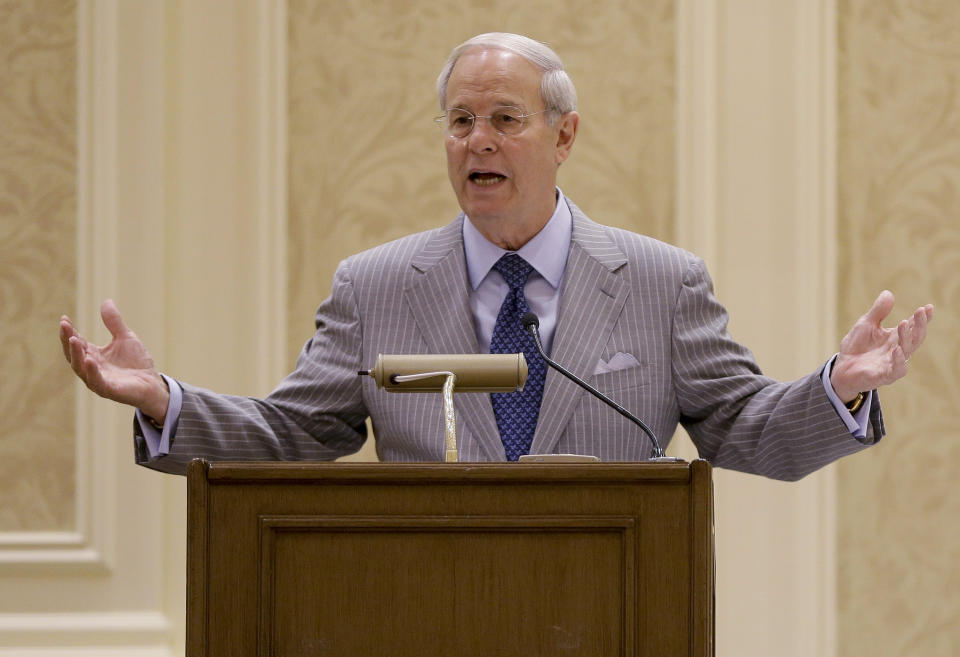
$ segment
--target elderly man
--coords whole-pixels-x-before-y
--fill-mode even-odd
[[[143,345],[126,326],[112,302],[104,302],[101,315],[114,340],[104,348],[89,344],[64,316],[60,331],[65,356],[79,377],[97,394],[138,407],[135,437],[137,462],[159,470],[182,474],[189,459],[331,459],[358,450],[365,438],[365,418],[371,417],[383,460],[430,461],[443,459],[444,445],[440,398],[429,394],[386,395],[356,372],[371,365],[379,353],[472,353],[525,351],[531,373],[523,392],[458,396],[461,461],[514,460],[526,453],[574,452],[612,460],[642,460],[650,454],[650,442],[636,428],[545,366],[518,321],[528,309],[539,315],[544,344],[554,357],[644,419],[660,437],[669,439],[679,422],[686,427],[702,456],[721,466],[791,480],[880,440],[884,430],[876,388],[904,376],[910,356],[921,345],[934,308],[925,305],[892,330],[880,325],[893,307],[893,294],[885,291],[842,341],[840,352],[810,375],[789,384],[763,377],[749,352],[726,333],[726,313],[715,299],[703,262],[689,253],[644,236],[594,223],[556,187],[557,168],[569,157],[577,134],[576,92],[555,52],[521,35],[481,34],[453,50],[438,79],[449,178],[463,212],[451,224],[366,251],[340,263],[330,297],[317,310],[315,335],[305,346],[292,373],[264,401],[220,395],[159,375]]]

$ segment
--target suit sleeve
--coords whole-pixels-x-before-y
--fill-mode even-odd
[[[348,267],[342,263],[336,273],[331,296],[322,303],[316,314],[316,332],[303,348],[293,372],[265,399],[222,395],[181,382],[183,396],[181,412],[167,455],[151,458],[141,449],[135,449],[137,462],[149,468],[175,474],[185,474],[187,465],[195,458],[238,461],[255,460],[330,460],[359,450],[366,437],[365,420],[367,416],[357,372],[361,367],[362,329]]]
[[[713,295],[712,284],[702,261],[694,258],[685,274],[676,305],[672,328],[673,376],[682,422],[702,456],[717,466],[784,480],[797,480],[845,455],[860,451],[880,438],[883,432],[879,401],[875,398],[866,439],[862,442],[854,438],[829,401],[820,379],[820,370],[791,383],[781,383],[762,375],[750,351],[732,339],[727,331],[727,313]]]

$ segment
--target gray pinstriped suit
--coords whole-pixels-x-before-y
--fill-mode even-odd
[[[642,418],[666,442],[682,420],[703,456],[718,466],[794,480],[844,455],[858,451],[884,434],[878,401],[874,400],[866,444],[853,438],[828,401],[817,372],[789,384],[762,377],[749,351],[726,335],[726,312],[713,297],[710,280],[701,260],[683,250],[640,235],[593,223],[572,202],[573,232],[551,355]],[[317,311],[317,333],[305,346],[294,370],[265,401],[225,396],[184,384],[183,408],[169,454],[149,462],[138,447],[138,462],[159,470],[182,474],[189,459],[200,456],[215,460],[279,459],[328,460],[359,449],[365,437],[364,419],[371,416],[381,460],[442,461],[444,446],[439,394],[389,394],[355,373],[372,365],[379,353],[475,353],[478,348],[469,302],[461,217],[445,227],[409,236],[348,258],[336,271],[332,294]],[[604,460],[641,460],[651,453],[647,438],[637,428],[552,370],[548,372],[542,406],[531,453],[590,453]],[[456,397],[460,458],[465,461],[505,460],[488,394],[468,393]],[[608,361],[617,352],[633,354],[640,366],[594,375],[598,360]]]

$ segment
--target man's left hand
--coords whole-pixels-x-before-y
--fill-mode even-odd
[[[925,339],[927,325],[932,319],[934,307],[929,304],[918,308],[911,317],[901,321],[896,328],[884,328],[882,324],[894,307],[894,295],[885,289],[877,298],[871,309],[857,321],[841,342],[840,352],[834,363],[830,377],[831,383],[840,400],[847,403],[856,398],[859,393],[873,390],[880,386],[892,383],[907,374],[907,363]]]

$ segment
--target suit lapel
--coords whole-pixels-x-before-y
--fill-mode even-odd
[[[469,303],[470,288],[467,276],[462,236],[462,216],[441,229],[431,241],[411,260],[411,264],[421,275],[405,290],[404,295],[416,323],[426,343],[428,353],[443,354],[478,353],[478,346],[473,319]],[[490,460],[505,460],[505,454],[488,394],[464,393],[455,396],[459,439],[471,435]]]
[[[551,357],[582,378],[587,380],[592,376],[607,341],[629,293],[629,287],[615,272],[628,261],[601,226],[589,220],[572,202],[573,234],[564,276],[557,328],[553,340]],[[583,395],[589,394],[551,368],[547,375],[538,423],[530,453],[551,453],[559,440],[574,409]]]

